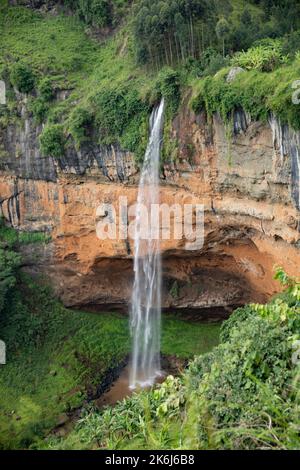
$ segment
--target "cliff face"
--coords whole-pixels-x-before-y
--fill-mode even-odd
[[[162,241],[164,280],[164,308],[196,309],[204,315],[218,316],[224,311],[250,301],[264,301],[278,290],[278,285],[273,280],[273,265],[281,265],[291,275],[299,275],[300,255],[300,217],[299,168],[300,136],[271,117],[269,125],[253,121],[241,110],[236,112],[233,121],[233,133],[216,115],[211,121],[204,114],[196,116],[184,104],[173,124],[172,137],[179,144],[179,155],[176,163],[165,165],[161,185],[161,201],[170,204],[200,203],[205,206],[205,247],[196,251],[185,251],[185,240]],[[119,196],[127,196],[129,205],[136,202],[138,175],[132,156],[116,147],[90,146],[78,153],[71,147],[60,161],[41,157],[37,138],[42,129],[35,126],[26,111],[24,99],[20,104],[22,123],[1,130],[3,153],[0,164],[0,200],[2,213],[6,220],[19,230],[46,231],[52,233],[52,242],[45,246],[30,246],[24,249],[25,264],[30,271],[49,275],[57,292],[67,306],[89,305],[99,309],[126,305],[131,296],[133,243],[131,239],[99,240],[96,235],[97,207],[103,203],[116,203]]]

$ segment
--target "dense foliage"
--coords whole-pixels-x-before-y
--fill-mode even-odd
[[[40,136],[40,141],[41,151],[44,156],[50,156],[58,158],[64,155],[65,145],[65,138],[64,133],[63,126],[59,124],[50,124],[44,128],[42,133]]]
[[[92,104],[95,110],[96,120],[99,130],[100,138],[103,143],[112,143],[118,139],[126,130],[127,125],[134,119],[138,119],[137,125],[140,126],[147,113],[148,109],[146,104],[142,102],[137,91],[125,85],[120,87],[117,89],[103,89],[98,93],[92,97]]]
[[[47,243],[50,241],[50,237],[46,233],[36,232],[26,232],[20,233],[5,225],[4,219],[0,218],[0,314],[9,304],[10,298],[13,293],[18,282],[21,263],[21,257],[17,249],[22,245],[41,243]]]
[[[207,78],[197,84],[192,104],[194,111],[199,112],[204,109],[210,116],[214,113],[219,113],[225,121],[230,121],[235,110],[243,108],[255,120],[267,122],[271,113],[280,118],[282,123],[289,123],[293,129],[300,129],[300,120],[299,107],[294,104],[292,98],[294,91],[293,87],[300,70],[300,62],[297,57],[294,62],[276,69],[276,62],[286,61],[282,55],[275,57],[268,53],[256,57],[257,48],[234,58],[234,63],[238,63],[241,58],[251,70],[238,74],[230,84],[227,79],[229,69],[224,69],[213,77]],[[269,73],[261,72],[260,68],[275,69]]]
[[[128,0],[64,0],[64,5],[71,8],[78,16],[88,24],[99,28],[116,26],[122,18],[123,15],[126,14],[129,2]]]
[[[157,0],[141,0],[137,5],[137,13],[134,22],[134,29],[137,45],[138,43],[137,55],[139,63],[145,63],[149,62],[158,67],[162,63],[172,64],[176,61],[184,60],[189,56],[194,57],[198,56],[205,47],[203,30],[204,26],[212,17],[212,3],[205,0],[173,0],[172,2]]]
[[[134,2],[101,0],[58,2],[56,15],[42,13],[34,9],[37,4],[25,0],[19,3],[33,8],[8,7],[6,0],[0,0],[0,23],[3,33],[3,41],[0,45],[0,74],[19,91],[31,94],[28,98],[28,110],[37,124],[46,124],[40,139],[42,153],[46,156],[62,157],[68,146],[80,147],[89,143],[114,144],[134,153],[138,163],[142,160],[147,142],[149,114],[162,95],[167,99],[164,136],[163,159],[171,162],[178,157],[178,144],[172,136],[171,122],[180,107],[181,99],[191,88],[193,93],[193,107],[197,112],[205,108],[208,113],[220,112],[223,118],[231,121],[233,110],[242,107],[255,119],[267,120],[270,112],[296,128],[300,127],[298,107],[292,104],[292,85],[299,77],[300,28],[297,1],[189,0],[158,1],[138,0]],[[86,35],[86,30],[108,28],[111,33],[123,14],[125,19],[122,26],[101,45]],[[8,86],[8,108],[4,122],[16,120],[20,112],[12,88]],[[230,66],[241,66],[246,72],[240,75],[230,84],[225,80]]]
[[[21,262],[21,258],[16,252],[12,250],[9,242],[3,236],[3,222],[0,218],[0,315],[4,307],[8,296],[13,289],[16,284],[17,280],[16,275]]]
[[[263,38],[278,37],[291,33],[300,27],[299,15],[300,11],[299,1],[295,0],[291,2],[287,0],[240,2],[243,7],[237,15],[235,10],[236,2],[225,1],[189,0],[174,0],[170,2],[158,0],[140,0],[136,6],[136,15],[134,21],[134,31],[137,47],[137,57],[140,64],[149,63],[158,68],[164,63],[171,64],[184,61],[188,58],[199,59],[208,47],[212,46],[221,51],[224,57],[226,52],[235,51],[247,48],[255,41]],[[260,11],[253,6],[260,6]]]
[[[73,110],[70,116],[69,123],[69,131],[73,138],[75,142],[77,149],[84,143],[88,142],[91,137],[91,131],[93,124],[93,116],[89,110],[85,108],[78,107]]]
[[[18,91],[24,93],[28,93],[32,91],[35,85],[35,79],[32,71],[30,67],[26,64],[17,62],[12,66],[10,74],[11,83],[16,87]]]

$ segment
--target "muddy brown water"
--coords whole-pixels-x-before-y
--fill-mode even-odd
[[[118,379],[115,380],[109,389],[105,392],[94,402],[97,407],[101,409],[106,406],[113,406],[118,402],[126,398],[139,391],[138,389],[132,390],[129,387],[129,380],[130,368],[128,364],[122,371]],[[156,384],[161,383],[166,379],[167,372],[163,372],[161,376],[157,379]]]
[[[133,394],[139,392],[139,389],[131,390],[129,386],[130,365],[126,364],[120,371],[117,376],[99,397],[89,400],[96,408],[101,409],[108,406],[113,406],[124,399],[129,397]],[[152,387],[163,382],[168,375],[179,375],[187,365],[187,361],[180,359],[175,356],[162,356],[161,360],[162,364],[162,375],[158,378],[156,382]],[[69,434],[80,417],[83,407],[78,409],[77,409],[70,413],[61,415],[60,421],[50,434],[60,437],[64,437]],[[147,388],[142,389],[146,390]]]
[[[106,406],[113,406],[118,402],[132,395],[133,393],[137,393],[140,389],[130,390],[129,385],[130,366],[128,363],[122,370],[118,377],[110,386],[99,398],[94,401],[95,405],[100,409]],[[173,356],[162,356],[161,360],[162,362],[162,372],[160,377],[158,377],[154,385],[154,386],[161,383],[165,380],[168,375],[178,375],[186,366],[188,362]],[[152,389],[149,386],[148,389]]]

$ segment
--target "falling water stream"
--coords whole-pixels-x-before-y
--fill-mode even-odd
[[[138,193],[136,216],[135,241],[134,272],[134,282],[131,313],[131,328],[133,340],[130,376],[130,388],[151,386],[161,374],[160,367],[160,333],[161,311],[161,260],[159,246],[159,224],[153,222],[150,209],[159,203],[159,173],[164,107],[164,99],[152,112],[150,120],[150,135],[142,169]]]

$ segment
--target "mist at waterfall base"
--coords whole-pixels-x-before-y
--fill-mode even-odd
[[[161,376],[160,352],[161,318],[161,259],[159,245],[159,238],[157,234],[158,227],[152,225],[150,220],[145,220],[141,205],[147,208],[150,215],[152,204],[159,204],[159,176],[164,108],[164,99],[154,109],[150,118],[150,136],[141,173],[137,203],[135,237],[134,244],[135,248],[134,259],[134,281],[130,321],[132,338],[132,355],[130,367],[130,389],[141,388],[153,385],[158,377]]]

